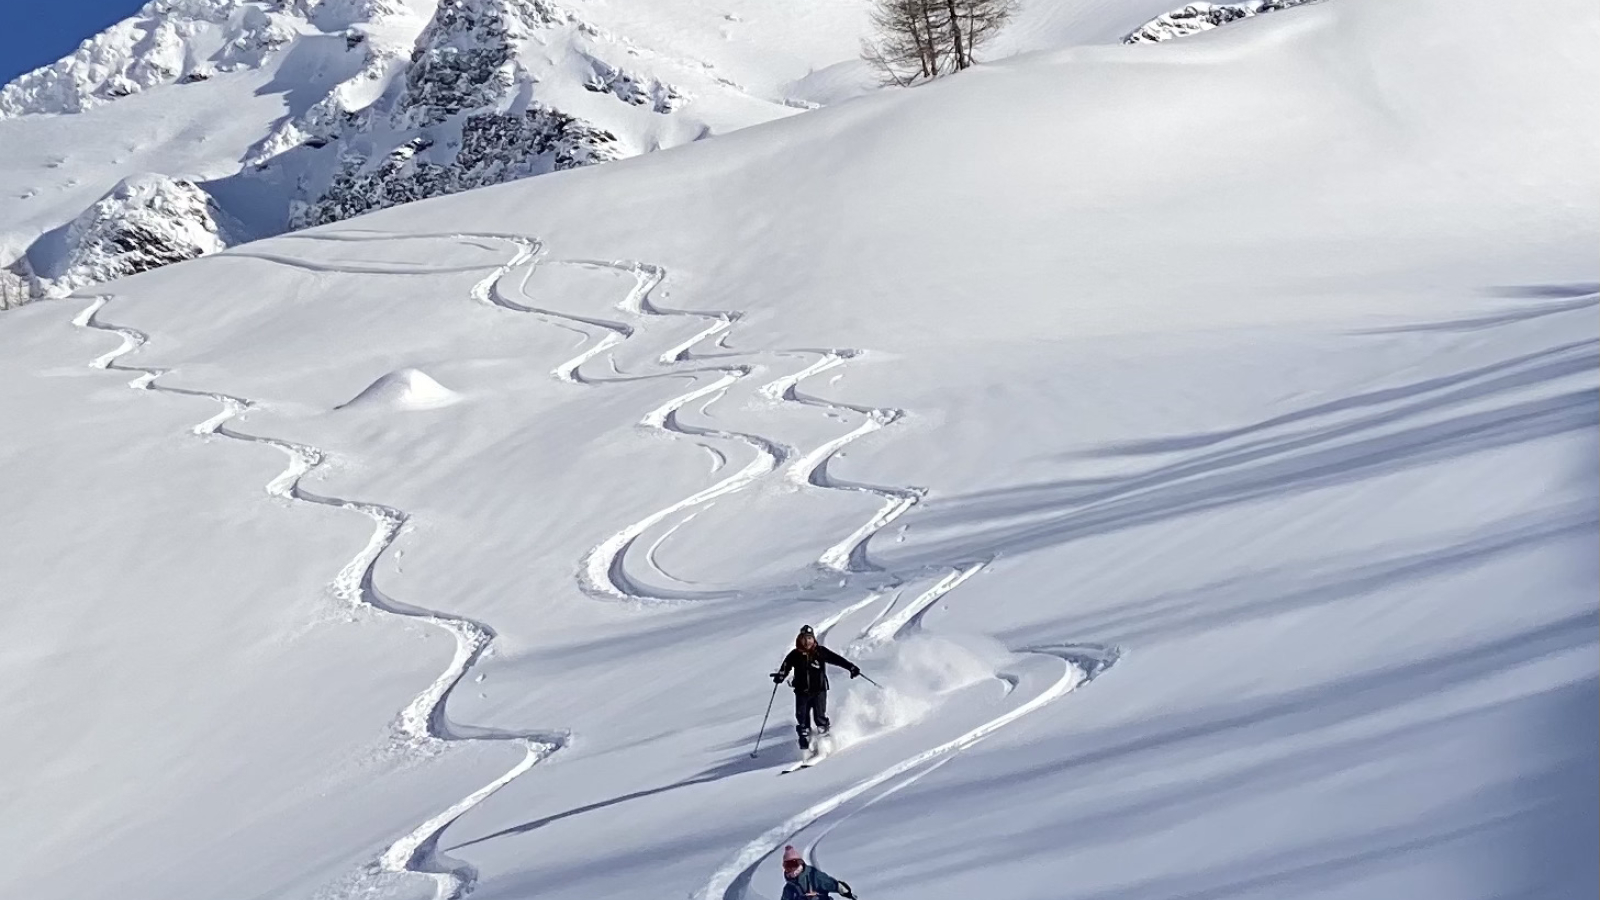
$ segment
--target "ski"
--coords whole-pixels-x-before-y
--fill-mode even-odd
[[[808,756],[797,762],[785,767],[780,770],[780,774],[789,774],[815,765],[827,756],[824,754],[816,754]]]
[[[787,774],[813,766],[832,754],[831,748],[824,748],[825,739],[819,740],[818,746],[815,750],[807,752],[801,760],[781,769],[779,774]]]

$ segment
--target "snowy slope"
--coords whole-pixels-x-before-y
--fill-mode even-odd
[[[25,735],[2,743],[4,893],[42,898],[399,897],[776,898],[776,852],[789,842],[870,898],[1580,898],[1596,893],[1600,484],[1595,97],[1600,15],[1573,0],[1507,16],[1462,15],[1459,3],[1329,0],[1176,41],[1027,54],[920,89],[879,94],[662,153],[417,203],[241,247],[9,313],[0,335],[0,505],[20,524],[0,547],[0,709]],[[781,694],[760,756],[750,757],[774,665],[805,622],[886,686],[835,680],[836,756],[802,773],[775,775],[795,754]]]

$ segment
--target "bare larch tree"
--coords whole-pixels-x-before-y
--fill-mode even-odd
[[[1014,10],[1017,0],[876,0],[870,16],[876,35],[863,41],[862,57],[876,69],[884,83],[904,86],[968,68],[975,64],[975,51],[1000,31]]]

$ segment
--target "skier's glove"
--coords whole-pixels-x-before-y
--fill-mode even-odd
[[[854,900],[855,895],[847,882],[841,881],[837,882],[841,896]]]
[[[853,679],[857,677],[862,673],[859,667],[853,667],[849,670],[850,672],[850,677]]]
[[[775,684],[781,684],[785,677],[783,673],[775,672],[770,674],[771,679],[773,680]]]

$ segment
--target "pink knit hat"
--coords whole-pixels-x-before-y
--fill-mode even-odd
[[[803,858],[799,851],[792,845],[788,845],[784,847],[783,856],[783,861],[786,865],[792,861],[803,863]]]

